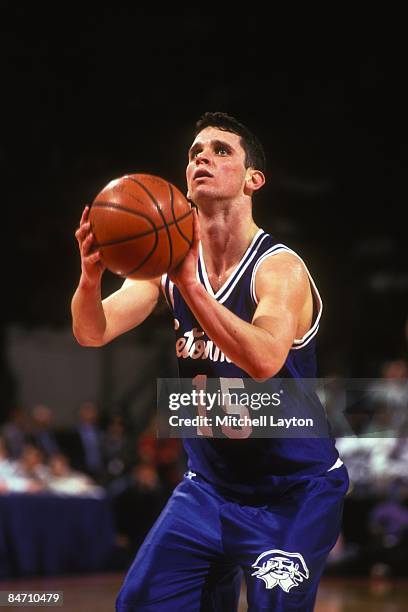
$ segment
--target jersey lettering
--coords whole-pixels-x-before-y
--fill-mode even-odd
[[[185,359],[190,358],[195,360],[198,359],[208,359],[214,362],[222,362],[226,361],[231,364],[231,360],[216,346],[212,340],[205,340],[201,338],[206,334],[195,327],[194,328],[184,333],[183,337],[176,340],[176,357]]]

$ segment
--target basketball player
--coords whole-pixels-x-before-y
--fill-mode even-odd
[[[100,283],[104,269],[98,252],[91,252],[93,238],[85,209],[76,234],[81,251],[82,273],[72,304],[74,334],[81,345],[100,346],[144,321],[154,308],[162,290],[174,314],[180,377],[189,379],[200,374],[212,378],[225,377],[273,381],[277,376],[295,380],[316,377],[315,344],[322,307],[317,289],[300,257],[257,226],[252,217],[252,197],[264,184],[264,152],[259,142],[246,127],[225,113],[206,113],[197,124],[195,137],[188,154],[187,175],[188,197],[196,205],[193,246],[178,268],[161,279],[140,281],[126,280],[119,290],[101,302]],[[336,541],[340,527],[343,499],[348,486],[347,473],[330,438],[276,438],[233,440],[203,437],[184,440],[189,469],[138,552],[117,600],[118,612],[197,611],[201,610],[231,612],[237,609],[242,573],[246,581],[249,610],[312,611],[318,585],[328,554]],[[205,348],[198,359],[193,351]]]

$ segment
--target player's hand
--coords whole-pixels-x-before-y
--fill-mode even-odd
[[[86,205],[82,214],[79,227],[75,232],[75,236],[78,242],[81,258],[82,280],[86,283],[92,285],[97,285],[100,281],[103,273],[106,268],[101,261],[101,256],[99,251],[94,249],[94,236],[91,230],[91,226],[89,220],[88,221],[90,207]]]
[[[200,233],[200,229],[197,208],[192,208],[193,220],[193,232],[192,245],[184,258],[177,267],[168,273],[170,280],[175,283],[180,290],[190,288],[197,284],[197,266],[199,253]]]

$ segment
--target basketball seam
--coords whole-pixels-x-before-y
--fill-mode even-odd
[[[157,201],[153,195],[147,187],[141,182],[134,178],[129,176],[128,179],[137,184],[142,188],[151,199],[161,217],[165,227],[167,234],[169,246],[169,260],[168,269],[172,268],[171,267],[173,256],[173,250],[172,243],[169,230],[168,225],[164,216]]]
[[[155,227],[155,242],[153,246],[149,252],[143,260],[136,267],[125,273],[122,276],[128,277],[129,275],[133,274],[139,270],[148,260],[154,252],[156,248],[158,241],[158,229],[157,231]]]
[[[166,227],[164,225],[157,227],[152,223],[149,217],[141,213],[137,213],[132,211],[136,216],[138,215],[149,220],[153,227],[153,229],[138,234],[130,235],[129,237],[123,238],[108,242],[100,243],[96,243],[98,247],[103,247],[110,246],[123,243],[140,238],[147,236],[152,233],[158,232]],[[179,221],[182,220],[191,214],[191,210],[178,218]],[[109,205],[96,205],[100,208],[109,208]],[[166,225],[170,226],[176,223],[176,218],[175,221],[171,221]],[[119,208],[115,206],[114,209]]]
[[[177,221],[179,221],[187,216],[188,215],[183,215],[183,217],[179,217],[179,219],[176,219],[176,216],[174,212],[174,198],[173,187],[172,187],[169,182],[168,184],[170,191],[171,215],[172,214],[173,215],[174,223],[180,235],[187,243],[190,247],[193,243],[193,241],[188,239],[188,238],[184,233],[179,227]],[[191,214],[191,210],[190,209],[189,214]]]
[[[135,210],[115,203],[113,202],[107,201],[105,202],[99,202],[92,204],[92,208],[110,208],[121,211],[136,215],[144,216],[149,219],[149,217],[145,215],[141,212]],[[133,197],[133,196],[129,191],[124,193],[128,196]],[[137,200],[139,203],[143,204],[138,198],[132,198]]]

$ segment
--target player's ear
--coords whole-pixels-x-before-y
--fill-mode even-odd
[[[246,195],[251,195],[251,193],[260,189],[265,183],[265,177],[263,173],[259,170],[249,167],[246,171],[244,191]]]

